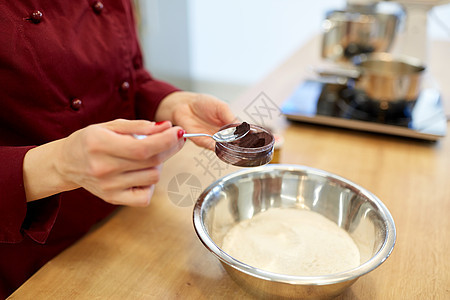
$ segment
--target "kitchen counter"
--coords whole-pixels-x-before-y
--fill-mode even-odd
[[[195,234],[192,223],[192,202],[204,188],[216,179],[239,168],[226,165],[218,160],[213,153],[198,148],[189,141],[183,150],[167,162],[151,203],[147,208],[121,208],[75,244],[49,262],[15,292],[10,299],[245,299],[253,299],[231,279],[216,258],[205,249]],[[374,271],[362,277],[338,299],[450,299],[450,217],[450,136],[443,138],[436,142],[430,142],[301,123],[289,123],[275,113],[270,125],[285,137],[285,142],[282,148],[280,162],[305,165],[326,170],[349,179],[371,191],[383,201],[393,215],[397,230],[397,243],[389,259]],[[303,62],[315,53],[314,47],[304,47],[266,78],[249,90],[231,105],[239,115],[249,111],[241,107],[258,106],[258,101],[279,105],[305,76]],[[246,98],[254,101],[245,105]],[[448,50],[449,44],[442,44]]]

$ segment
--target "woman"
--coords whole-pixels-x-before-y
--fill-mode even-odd
[[[49,1],[25,0],[0,2],[0,37],[3,42],[0,48],[0,164],[0,298],[5,298],[45,263],[88,231],[91,226],[111,213],[118,205],[146,206],[149,202],[161,171],[161,163],[181,149],[185,141],[183,132],[214,132],[221,126],[233,121],[233,115],[224,103],[210,96],[180,91],[171,85],[154,79],[144,68],[135,30],[132,8],[128,0],[78,1]],[[133,134],[150,135],[142,140],[134,139]],[[208,147],[208,140],[198,140],[200,146]]]

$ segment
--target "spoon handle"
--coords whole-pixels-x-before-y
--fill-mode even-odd
[[[132,134],[133,137],[139,140],[144,139],[148,137],[148,135],[144,135]]]
[[[207,137],[211,137],[213,136],[206,134],[199,133],[195,134],[185,134],[182,136],[186,138],[195,137],[205,136]],[[141,135],[133,134],[133,137],[137,139],[143,139],[149,136],[145,135]]]
[[[192,134],[185,134],[182,136],[186,138],[195,137],[205,136],[208,137],[212,137],[211,135],[199,133],[196,133]]]

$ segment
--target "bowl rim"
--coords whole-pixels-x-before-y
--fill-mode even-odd
[[[396,240],[396,230],[394,221],[390,212],[381,200],[372,193],[355,183],[338,175],[319,169],[301,165],[287,164],[271,164],[253,168],[236,171],[220,178],[208,186],[197,199],[193,209],[193,223],[196,234],[205,247],[222,262],[233,268],[251,276],[259,278],[264,280],[296,285],[327,285],[339,283],[355,279],[373,270],[383,263],[390,255],[394,248]],[[224,182],[233,178],[260,171],[269,172],[274,170],[295,171],[301,171],[310,174],[323,177],[352,187],[357,190],[371,201],[378,209],[383,219],[386,232],[386,237],[380,249],[368,260],[357,267],[341,272],[327,275],[315,276],[299,276],[279,274],[255,268],[236,259],[224,252],[211,238],[208,234],[203,222],[202,212],[205,205],[205,198],[217,186],[223,186]]]

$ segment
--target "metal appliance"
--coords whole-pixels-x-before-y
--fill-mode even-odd
[[[447,122],[439,90],[430,86],[425,82],[419,82],[420,88],[414,99],[382,99],[375,94],[361,89],[355,81],[345,80],[338,76],[334,78],[321,76],[316,76],[308,80],[304,81],[284,103],[281,110],[288,119],[300,121],[408,137],[434,141],[446,135]],[[397,45],[396,54],[422,62],[426,67],[427,57],[427,44],[426,27],[427,13],[433,6],[446,3],[450,1],[424,0],[404,0],[394,1],[401,5],[401,10],[386,13],[379,10],[380,1],[362,0],[348,0],[345,10],[333,10],[327,14],[323,24],[322,56],[324,60],[331,61],[334,66],[343,70],[354,67],[355,58],[366,55],[378,55],[392,51],[393,43]],[[404,21],[403,33],[397,31],[400,21]],[[398,84],[394,89],[401,89]],[[372,82],[372,87],[377,84]]]

